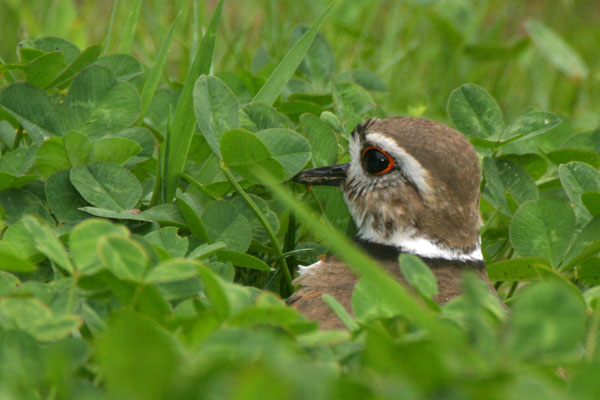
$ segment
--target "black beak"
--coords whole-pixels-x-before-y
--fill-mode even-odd
[[[292,178],[293,181],[307,185],[319,185],[338,186],[346,179],[349,163],[322,167],[302,171]]]

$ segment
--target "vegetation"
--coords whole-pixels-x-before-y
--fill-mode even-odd
[[[2,227],[0,246],[0,394],[13,399],[191,398],[490,399],[598,399],[600,304],[600,152],[597,27],[591,22],[598,12],[596,2],[520,2],[451,0],[367,1],[317,0],[266,2],[137,1],[100,5],[91,1],[56,0],[52,2],[11,0],[0,3],[0,19],[4,39],[0,45],[0,200]],[[357,123],[371,116],[420,115],[453,125],[469,138],[480,154],[482,169],[482,245],[488,273],[510,311],[474,275],[464,278],[464,295],[439,309],[429,300],[438,290],[426,266],[415,257],[402,257],[402,270],[411,272],[414,295],[389,278],[347,240],[354,230],[338,188],[314,188],[310,192],[288,180],[303,168],[347,161],[347,136]],[[352,299],[356,318],[347,315],[331,297],[326,299],[349,329],[345,331],[322,331],[280,301],[293,291],[291,280],[298,264],[308,264],[328,250],[344,257],[362,278]]]

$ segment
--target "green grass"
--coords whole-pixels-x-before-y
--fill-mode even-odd
[[[378,1],[147,1],[105,3],[65,0],[49,2],[12,0],[0,2],[0,153],[0,397],[20,399],[184,398],[497,399],[598,399],[600,304],[600,140],[597,2],[525,2],[448,0]],[[347,239],[355,231],[338,188],[315,188],[310,192],[289,179],[305,167],[348,161],[348,134],[362,119],[396,115],[424,116],[456,127],[476,146],[482,164],[482,247],[489,276],[509,312],[481,281],[467,274],[461,297],[439,309],[430,300],[438,289],[429,270],[415,257],[402,257],[402,268],[415,293],[398,284]],[[354,317],[331,296],[323,298],[350,330],[323,332],[281,301],[290,294],[297,265],[311,263],[328,250],[340,255],[361,278],[353,297]]]

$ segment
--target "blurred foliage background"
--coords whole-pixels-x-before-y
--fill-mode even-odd
[[[336,71],[363,68],[374,72],[383,79],[388,90],[375,95],[376,103],[388,114],[421,114],[440,121],[446,121],[445,104],[451,90],[468,81],[484,87],[498,100],[508,120],[530,108],[549,110],[566,118],[577,131],[596,128],[600,122],[600,52],[600,3],[594,0],[524,1],[419,0],[397,1],[352,0],[338,2],[336,10],[321,31],[332,46],[337,62]],[[225,3],[213,70],[221,72],[247,68],[266,77],[289,48],[293,30],[298,25],[313,21],[328,4],[328,0],[268,0],[254,1],[230,0]],[[81,48],[104,42],[113,3],[84,0],[1,0],[0,5],[0,24],[3,28],[0,55],[7,64],[16,60],[14,45],[19,40],[51,35],[68,38]],[[169,58],[169,77],[184,77],[198,37],[198,29],[206,25],[216,5],[214,0],[199,1],[181,0],[171,1],[147,0],[142,9],[132,53],[146,65],[150,64],[177,10],[182,10],[185,24],[180,24]],[[548,54],[551,50],[535,44],[526,21],[542,22],[565,40],[578,54],[559,59]],[[114,32],[108,44],[108,53],[117,51],[130,2],[121,1],[114,19]]]

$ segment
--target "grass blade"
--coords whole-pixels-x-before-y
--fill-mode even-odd
[[[176,26],[177,26],[181,16],[181,12],[179,12],[171,25],[163,42],[158,52],[156,60],[145,81],[141,93],[141,99],[142,105],[140,115],[138,120],[138,124],[142,123],[144,117],[150,106],[160,79],[163,70],[165,65],[170,47],[174,34]]]
[[[142,0],[136,0],[131,9],[126,22],[125,29],[121,42],[119,46],[119,53],[129,54],[130,53],[138,21],[142,3]]]
[[[118,0],[114,0],[112,5],[110,17],[107,31],[104,43],[104,47],[102,53],[102,55],[106,55],[107,53],[111,38],[113,30],[115,17],[116,17],[116,12],[118,8]]]
[[[178,181],[185,164],[194,131],[195,123],[192,94],[195,81],[200,75],[209,73],[213,58],[218,25],[224,0],[220,0],[214,13],[205,35],[202,40],[200,46],[182,89],[172,122],[170,132],[167,138],[168,143],[166,147],[165,162],[163,166],[163,202],[168,202],[174,197]]]
[[[268,79],[254,98],[253,101],[260,102],[272,105],[297,68],[308,51],[322,24],[332,11],[332,7],[335,2],[334,0],[317,19],[307,32],[298,40],[275,69]]]

